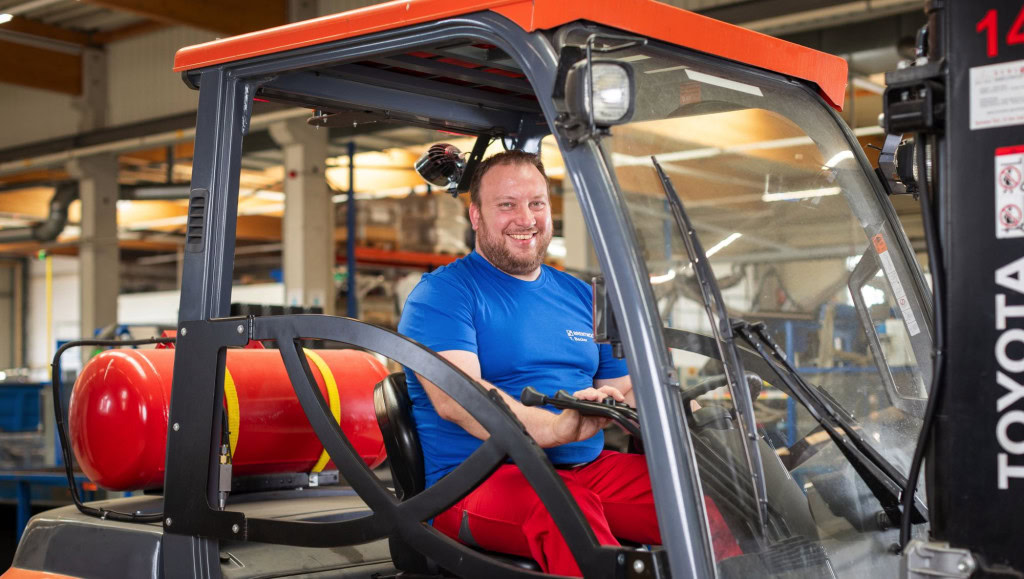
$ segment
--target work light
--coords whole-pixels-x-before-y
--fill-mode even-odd
[[[633,77],[631,67],[622,62],[607,60],[592,60],[589,66],[587,60],[582,60],[573,66],[568,75],[566,86],[566,101],[572,115],[584,119],[592,119],[593,124],[598,127],[606,127],[628,121],[632,117],[633,107]]]

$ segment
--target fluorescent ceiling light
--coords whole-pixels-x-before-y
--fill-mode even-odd
[[[677,274],[675,269],[670,269],[666,274],[655,276],[650,276],[650,283],[655,285],[667,282],[673,280]]]
[[[666,153],[657,154],[658,162],[665,163],[696,160],[728,154],[745,153],[750,151],[778,149],[810,145],[815,145],[811,137],[803,136],[801,137],[792,137],[732,145],[728,147],[706,147]],[[616,166],[653,166],[649,156],[634,156],[621,153],[613,153],[613,160]]]
[[[0,24],[6,23],[11,21],[13,19],[13,15],[9,13],[4,13],[0,14]]]
[[[763,96],[761,89],[755,86],[723,78],[692,70],[686,70],[687,77],[692,80],[736,91],[757,96]]]
[[[877,83],[870,79],[858,76],[852,77],[852,83],[855,88],[867,91],[877,95],[883,95],[886,87]]]
[[[854,159],[854,153],[850,150],[845,150],[838,153],[828,160],[823,166],[824,171],[834,168],[843,161]]]
[[[841,193],[841,187],[829,187],[825,188],[773,193],[764,193],[761,198],[764,202],[782,201],[795,200],[820,197],[831,196]]]
[[[63,0],[33,0],[14,5],[6,8],[6,12],[14,15],[21,14],[61,2]]]
[[[689,68],[685,65],[680,65],[678,66],[674,66],[665,68],[655,69],[644,71],[645,74],[655,74],[685,69]]]
[[[740,238],[743,234],[738,232],[734,232],[713,246],[704,253],[709,258]],[[651,284],[655,285],[667,282],[676,278],[677,274],[676,269],[670,269],[667,273],[660,275],[650,276],[649,280]],[[693,264],[686,264],[683,268],[683,270],[690,268]]]
[[[726,247],[741,237],[743,234],[738,232],[734,232],[718,243],[706,251],[706,256],[710,257]]]
[[[257,199],[280,202],[285,200],[285,193],[280,192],[257,189],[251,195],[252,198]]]

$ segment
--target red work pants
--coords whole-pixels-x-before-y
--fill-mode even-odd
[[[463,499],[435,518],[434,527],[460,542],[492,551],[534,558],[546,573],[571,576],[582,576],[574,558],[552,518],[517,466],[506,464]],[[558,471],[602,545],[620,545],[616,537],[636,543],[661,544],[650,481],[644,456],[604,450],[596,460],[581,467]],[[712,532],[716,559],[741,554],[739,547],[710,499],[705,499]]]

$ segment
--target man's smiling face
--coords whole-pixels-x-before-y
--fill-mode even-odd
[[[535,279],[538,274],[552,236],[550,209],[547,182],[543,175],[531,164],[518,163],[497,165],[491,168],[481,179],[478,193],[479,205],[470,205],[470,216],[473,228],[477,233],[477,251],[497,268],[511,275],[526,279]]]

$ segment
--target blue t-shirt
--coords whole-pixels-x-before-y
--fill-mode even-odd
[[[608,344],[594,344],[592,332],[592,292],[586,283],[545,265],[535,281],[524,281],[500,271],[475,252],[424,276],[405,302],[398,331],[435,351],[462,350],[478,354],[482,377],[518,400],[522,389],[528,385],[549,396],[561,389],[571,392],[592,386],[596,378],[618,378],[629,373],[624,361],[613,357]],[[455,424],[439,417],[417,377],[407,369],[407,384],[424,456],[426,484],[430,486],[466,459],[482,442]],[[589,439],[544,450],[554,464],[577,464],[595,459],[603,448],[603,432]]]

